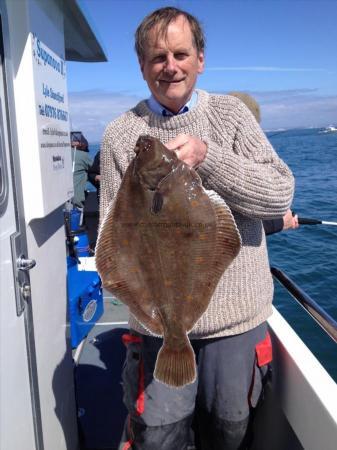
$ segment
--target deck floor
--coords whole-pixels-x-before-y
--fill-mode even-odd
[[[97,324],[88,335],[75,370],[75,381],[79,422],[79,429],[81,444],[81,450],[115,450],[118,446],[126,414],[126,409],[122,401],[121,371],[123,366],[125,355],[125,349],[121,339],[122,334],[128,331],[127,319],[128,315],[127,308],[123,305],[113,300],[110,294],[104,292],[104,313]]]
[[[79,430],[81,445],[80,450],[117,450],[127,412],[122,400],[123,394],[121,382],[121,374],[125,357],[125,348],[121,340],[121,336],[128,331],[128,311],[126,307],[112,298],[110,294],[104,291],[104,313],[98,322],[88,335],[78,361],[75,371],[75,377],[76,399],[78,408]],[[274,400],[271,392],[267,392],[266,400],[258,415],[254,434],[255,438],[251,450],[282,450],[286,449],[298,450],[303,449]],[[266,429],[275,430],[271,433],[266,433]],[[277,430],[281,430],[278,434]]]

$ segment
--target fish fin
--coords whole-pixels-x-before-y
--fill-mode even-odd
[[[152,334],[159,337],[163,336],[163,327],[159,318],[157,317],[152,318],[141,308],[136,304],[135,304],[130,307],[131,312],[142,325],[142,326]]]
[[[190,332],[197,321],[202,315],[206,311],[215,289],[224,272],[230,265],[239,253],[242,245],[241,237],[231,210],[223,199],[213,191],[205,190],[211,202],[216,219],[216,231],[212,249],[202,272],[198,269],[196,277],[190,296],[193,300],[193,308],[186,314],[181,317],[187,332]],[[193,267],[198,267],[198,259],[204,259],[204,249],[200,246],[195,253]],[[206,228],[204,233],[207,235],[209,229]],[[198,254],[199,249],[203,252]],[[212,232],[212,228],[209,228],[210,232]],[[204,300],[209,298],[208,302]]]
[[[229,266],[238,254],[241,248],[242,244],[241,236],[232,213],[230,209],[226,203],[218,194],[213,191],[206,191],[213,205],[215,213],[217,217],[217,223],[218,225],[217,230],[216,247],[214,255],[215,271],[222,275],[223,271]],[[218,261],[223,262],[218,265]]]
[[[95,257],[96,267],[102,281],[103,287],[113,294],[117,298],[129,307],[130,311],[137,317],[142,325],[153,334],[159,336],[163,336],[163,327],[158,317],[152,317],[149,315],[150,311],[147,311],[138,304],[134,292],[130,291],[129,285],[123,274],[121,276],[121,269],[118,260],[117,253],[110,250],[116,247],[114,233],[112,233],[114,220],[114,202],[110,202],[107,212],[100,226],[95,252]]]
[[[121,280],[118,282],[112,283],[104,282],[103,287],[110,292],[115,296],[121,301],[129,307],[130,311],[137,319],[143,326],[146,329],[151,333],[157,336],[163,336],[163,327],[159,317],[158,316],[152,317],[135,301],[133,293],[129,291],[128,284],[126,280]]]
[[[163,345],[159,351],[158,354],[154,372],[154,378],[159,381],[167,385],[178,388],[194,382],[196,378],[196,372],[195,353],[186,334],[186,340],[182,348],[176,349],[171,347],[164,341]]]

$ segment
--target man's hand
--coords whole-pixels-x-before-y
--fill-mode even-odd
[[[179,159],[191,167],[196,168],[205,159],[207,151],[207,145],[203,141],[196,137],[184,134],[180,134],[165,144],[168,149],[174,151]]]
[[[283,230],[292,229],[294,229],[299,227],[298,218],[297,214],[293,216],[292,211],[289,209],[283,217],[283,221],[284,225],[283,226]]]

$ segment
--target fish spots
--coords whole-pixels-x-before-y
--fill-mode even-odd
[[[143,298],[146,302],[150,302],[152,298],[149,294],[150,293],[146,293],[143,297]]]
[[[171,287],[173,284],[172,280],[168,279],[165,279],[164,282],[164,286],[167,287]]]
[[[200,203],[196,200],[191,200],[190,204],[192,208],[194,208],[198,206],[199,204]]]
[[[125,239],[123,240],[122,241],[123,246],[129,246],[129,240]]]
[[[191,238],[193,235],[194,237],[194,235],[193,231],[186,231],[184,234],[185,237],[187,238]]]
[[[167,206],[169,211],[178,211],[180,210],[180,206],[177,202],[170,200],[168,202],[168,206]]]
[[[195,258],[195,263],[198,264],[203,264],[205,262],[205,258],[203,257],[199,257]]]
[[[185,300],[189,302],[193,300],[193,296],[190,294],[186,296],[185,299]]]

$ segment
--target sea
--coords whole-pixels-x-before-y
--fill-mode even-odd
[[[328,132],[323,128],[312,128],[271,131],[265,133],[279,155],[290,167],[295,177],[296,187],[292,210],[301,217],[337,222],[337,132]],[[301,225],[297,230],[288,230],[268,236],[268,247],[270,264],[280,269],[314,300],[322,308],[337,322],[337,226],[317,224],[319,225]],[[293,328],[337,383],[337,345],[275,279],[274,305]],[[90,153],[93,158],[99,148],[99,143],[90,146]]]

